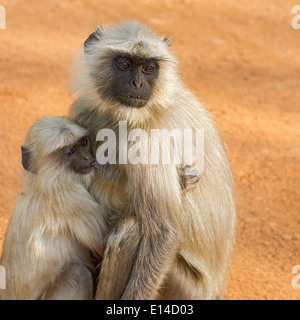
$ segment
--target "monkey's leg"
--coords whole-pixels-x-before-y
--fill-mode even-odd
[[[140,242],[137,252],[137,254],[133,269],[125,291],[122,297],[122,300],[146,300],[157,299],[157,295],[166,275],[168,274],[172,265],[173,256],[175,255],[178,243],[178,237],[175,229],[171,230],[172,226],[168,226],[164,230],[156,232],[150,237],[143,237]]]
[[[92,274],[90,270],[84,265],[79,263],[72,263],[57,277],[55,281],[43,294],[40,299],[43,300],[89,300],[93,299],[93,283]]]
[[[207,299],[218,300],[222,299],[222,295],[218,292],[213,297],[208,297],[207,294],[208,281],[205,281],[205,276],[201,274],[197,271],[191,266],[179,255],[178,256],[172,270],[168,275],[165,281],[159,294],[158,299],[165,300],[200,300]]]
[[[101,269],[95,298],[98,300],[120,300],[124,292],[131,273],[136,256],[140,238],[140,233],[137,221],[132,217],[124,219],[111,234],[108,239],[106,248],[101,266]]]

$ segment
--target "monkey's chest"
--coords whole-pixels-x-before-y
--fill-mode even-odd
[[[100,205],[105,215],[109,218],[113,219],[117,219],[120,215],[124,217],[125,216],[130,213],[130,209],[132,201],[132,197],[128,191],[128,179],[126,174],[123,172],[121,172],[108,167],[103,170],[103,172],[99,171],[96,175],[91,189],[91,193],[95,198]]]

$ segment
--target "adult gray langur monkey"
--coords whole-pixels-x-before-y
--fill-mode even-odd
[[[109,163],[101,166],[95,176],[91,189],[91,193],[102,207],[110,232],[102,264],[96,295],[96,299],[213,299],[223,297],[225,275],[234,241],[235,219],[235,205],[233,179],[229,162],[221,139],[212,117],[197,99],[184,85],[177,70],[177,61],[171,51],[168,40],[158,36],[145,26],[136,21],[128,21],[109,28],[100,27],[84,42],[84,53],[80,63],[79,74],[74,83],[74,87],[78,92],[78,97],[71,107],[70,118],[91,131],[92,150],[95,156],[98,148],[105,142],[96,140],[97,132],[102,129],[112,129],[116,136],[117,156],[134,143],[128,139],[120,143],[123,133],[119,134],[120,121],[126,121],[128,132],[137,129],[142,129],[150,136],[153,129],[165,130],[196,128],[204,130],[204,168],[197,186],[189,192],[182,193],[177,164],[155,164]],[[169,147],[161,141],[161,151]],[[174,149],[178,142],[175,137],[172,147]],[[150,142],[147,147],[150,151]]]
[[[22,151],[22,162],[25,169],[25,180],[22,192],[18,195],[13,213],[6,232],[0,264],[6,268],[6,290],[0,290],[0,299],[92,299],[94,294],[93,275],[93,256],[98,257],[103,253],[105,237],[107,230],[100,207],[88,190],[94,170],[95,159],[90,152],[89,135],[87,131],[63,117],[46,117],[37,120],[28,131]]]

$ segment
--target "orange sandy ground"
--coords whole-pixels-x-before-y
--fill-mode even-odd
[[[174,51],[180,62],[179,68],[186,83],[212,112],[223,135],[232,165],[236,183],[238,221],[236,243],[226,299],[299,299],[300,291],[292,288],[292,267],[300,264],[300,65],[300,30],[294,30],[291,25],[293,1],[269,0],[238,1],[196,0],[132,0],[127,2],[119,0],[83,1],[43,0],[2,0],[1,4],[6,8],[6,30],[0,30],[0,248],[3,242],[5,232],[22,180],[20,146],[29,127],[36,118],[47,115],[66,115],[72,99],[68,89],[68,69],[74,58],[82,49],[83,42],[97,24],[111,25],[125,19],[136,18],[153,28],[160,34],[172,37]]]

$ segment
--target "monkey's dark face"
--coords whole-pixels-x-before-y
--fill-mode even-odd
[[[69,167],[73,171],[77,173],[82,175],[90,173],[93,169],[95,160],[91,153],[90,148],[89,137],[87,136],[82,138],[73,145],[66,147],[62,149],[62,159],[63,163]]]
[[[118,102],[129,107],[139,108],[145,106],[151,97],[158,77],[159,69],[159,65],[157,59],[145,59],[138,57],[124,54],[115,57],[112,61],[112,65],[113,75],[109,84],[105,88],[104,96],[105,96],[111,100]]]

